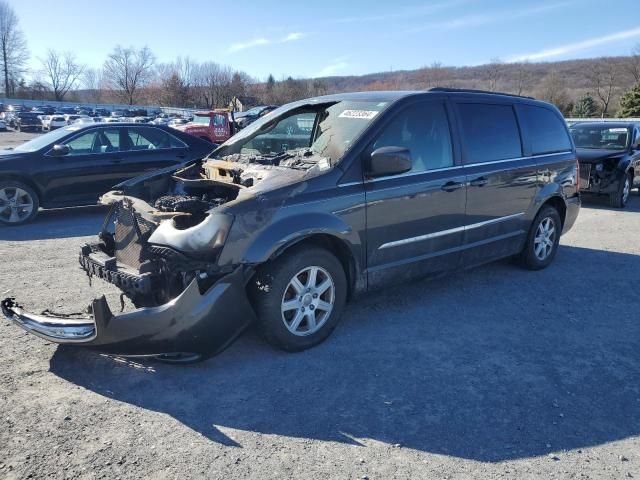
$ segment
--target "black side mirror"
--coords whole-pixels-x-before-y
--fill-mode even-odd
[[[56,156],[64,156],[69,154],[70,150],[69,146],[62,144],[58,144],[54,145],[52,150],[52,154]]]
[[[370,177],[376,177],[396,175],[410,171],[412,167],[411,155],[409,149],[401,147],[389,146],[378,148],[370,154],[369,163],[366,174]]]

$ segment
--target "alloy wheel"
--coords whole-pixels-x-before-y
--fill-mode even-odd
[[[554,220],[550,217],[546,217],[539,223],[534,240],[534,252],[538,260],[543,261],[547,259],[553,250],[555,244],[556,234],[556,229]]]
[[[34,200],[28,192],[18,187],[5,187],[0,190],[0,219],[8,223],[18,223],[23,221],[29,217],[33,211],[34,207]]]
[[[631,186],[630,181],[628,176],[626,176],[625,181],[622,192],[622,203],[624,206],[627,202],[630,194],[631,188]]]
[[[289,332],[297,336],[306,336],[311,335],[320,330],[330,317],[335,301],[335,284],[330,274],[323,268],[316,266],[310,266],[299,271],[289,282],[282,297],[281,308],[282,319]]]

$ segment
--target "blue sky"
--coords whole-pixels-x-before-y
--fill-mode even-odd
[[[326,0],[310,2],[302,0],[293,1],[155,0],[9,0],[19,18],[31,52],[34,67],[49,48],[74,51],[81,62],[97,68],[116,44],[151,47],[159,61],[167,62],[179,56],[188,56],[198,61],[214,61],[232,66],[260,79],[271,73],[278,78],[288,74],[297,77],[361,74],[381,71],[418,68],[436,62],[458,66],[486,63],[494,57],[508,62],[525,59],[540,61],[628,54],[634,45],[640,43],[640,22],[638,0],[620,0],[604,6],[601,0],[506,1],[502,0],[434,0],[429,2],[410,0],[372,1]]]

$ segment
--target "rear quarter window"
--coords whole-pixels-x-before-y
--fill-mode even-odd
[[[533,155],[537,155],[570,151],[572,147],[571,141],[564,122],[555,112],[547,108],[530,105],[519,105],[519,111],[523,125],[529,138]]]
[[[478,163],[484,163],[522,157],[522,151],[520,133],[514,110],[512,105],[504,104],[462,103],[457,105],[462,129],[462,134],[465,147],[465,163],[469,164]]]

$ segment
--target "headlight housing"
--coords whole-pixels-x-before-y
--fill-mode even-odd
[[[185,229],[177,229],[173,219],[163,221],[153,233],[148,240],[150,244],[168,247],[186,254],[200,253],[211,254],[217,253],[221,249],[225,242],[233,222],[233,215],[222,213],[211,213],[200,223],[192,227]]]
[[[595,170],[598,172],[602,172],[604,170],[604,166],[603,163],[598,163],[597,165],[596,163]]]

